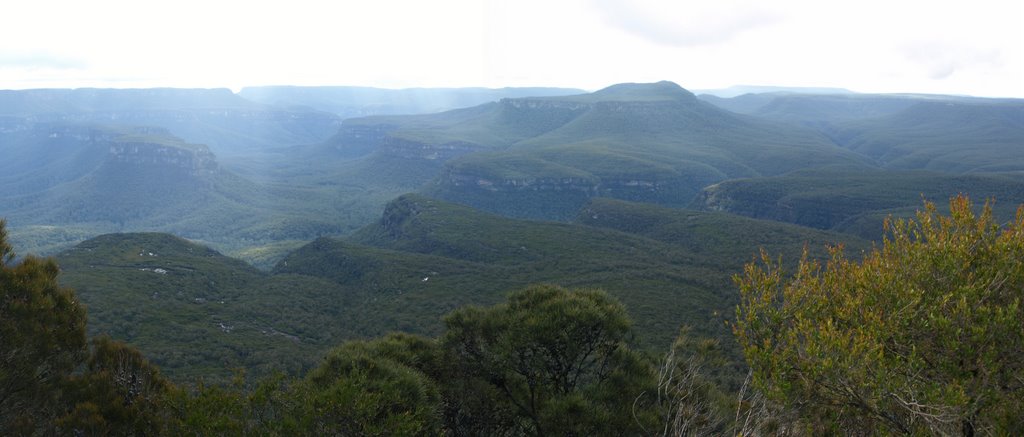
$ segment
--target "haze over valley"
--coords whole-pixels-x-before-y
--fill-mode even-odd
[[[60,2],[14,6],[0,30],[0,435],[1014,435],[1024,432],[1024,327],[1024,70],[1021,5],[987,0],[969,7],[921,2],[821,6],[788,0],[771,5],[742,1],[707,4],[581,0],[556,4],[446,1],[430,5],[392,0],[359,7],[301,1],[286,7],[236,3],[162,5],[103,1],[95,7]],[[48,27],[34,25],[49,9],[57,11]]]
[[[93,329],[120,321],[98,304],[113,291],[90,284],[98,266],[121,266],[100,276],[110,281],[126,268],[167,287],[176,275],[202,272],[190,260],[141,256],[169,243],[152,240],[160,232],[193,241],[257,267],[234,261],[215,269],[276,278],[285,272],[329,280],[310,299],[364,295],[367,302],[344,310],[316,304],[311,315],[326,311],[346,322],[332,328],[291,330],[282,332],[331,332],[324,346],[353,335],[379,335],[395,329],[432,333],[442,313],[464,304],[496,302],[503,292],[537,282],[603,287],[635,311],[669,295],[678,305],[656,305],[701,326],[711,323],[708,314],[729,312],[729,274],[784,231],[802,233],[780,248],[795,258],[805,242],[816,249],[841,242],[861,250],[880,240],[885,217],[912,217],[924,198],[939,201],[961,193],[994,199],[998,218],[1007,221],[1024,198],[1024,101],[913,95],[802,94],[797,90],[723,98],[693,94],[673,82],[615,85],[590,93],[569,89],[431,90],[431,100],[497,99],[442,112],[345,118],[328,110],[375,112],[398,95],[424,95],[426,90],[395,91],[345,88],[272,88],[285,107],[253,102],[226,90],[157,89],[4,91],[4,190],[1,215],[7,218],[12,242],[24,252],[58,256],[67,280],[91,306]],[[222,299],[236,338],[259,316],[227,309],[274,295],[213,279],[207,291],[141,291],[135,278],[115,288],[118,294],[149,293],[139,312],[162,300]],[[650,240],[644,220],[675,221],[680,213],[708,223],[659,243]],[[163,317],[139,315],[116,337],[146,345],[170,340],[160,329],[153,338],[135,337]],[[661,347],[668,343],[676,318],[651,314],[637,326]],[[630,264],[655,273],[646,288],[666,288],[661,298],[633,296]],[[523,273],[517,263],[555,262],[557,273]],[[692,293],[705,304],[687,307],[677,287],[696,280]],[[477,277],[448,298],[422,293],[468,280]],[[590,279],[578,269],[597,262],[605,250],[611,265],[585,268],[600,276]],[[593,239],[606,246],[568,249],[564,237],[582,245]],[[389,316],[363,322],[371,303]],[[347,96],[357,91],[362,100],[329,102],[329,95]],[[613,217],[619,237],[601,229]],[[292,280],[288,293],[310,293]],[[697,271],[665,276],[675,267]],[[203,327],[217,334],[215,318]],[[651,248],[669,242],[661,256]],[[121,303],[118,312],[140,304]]]

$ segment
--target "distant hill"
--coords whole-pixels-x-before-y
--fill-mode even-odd
[[[872,166],[896,172],[878,172],[866,168],[864,172],[804,170],[780,177],[725,181],[705,189],[701,197],[704,206],[757,217],[771,218],[824,228],[836,227],[866,235],[873,234],[886,214],[909,215],[920,202],[920,195],[942,202],[950,196],[961,192],[979,199],[993,195],[1011,209],[1021,198],[1015,184],[1024,168],[1024,100],[905,94],[868,95],[750,94],[729,99],[706,99],[722,107],[760,117],[800,124],[820,132],[836,144],[871,159]],[[932,173],[906,173],[905,170],[926,170]]]
[[[956,173],[1024,171],[1024,100],[1013,101],[979,102],[922,101],[888,116],[836,124],[827,133],[837,143],[853,151],[869,156],[884,168],[899,169],[923,169]]]
[[[950,197],[963,193],[980,202],[987,198],[995,198],[998,212],[1003,219],[1011,219],[1017,206],[1024,202],[1024,179],[1018,174],[980,174],[958,175],[919,171],[908,171],[821,169],[796,172],[778,177],[729,180],[706,187],[691,207],[699,209],[728,212],[750,217],[788,222],[810,227],[848,232],[865,238],[876,239],[880,237],[884,218],[890,214],[899,217],[909,217],[922,206],[922,198],[944,205]]]
[[[136,230],[160,230],[207,241],[232,249],[264,243],[313,239],[320,235],[341,233],[347,229],[342,221],[330,219],[347,205],[327,203],[328,194],[299,188],[255,184],[221,167],[216,158],[205,145],[187,143],[160,128],[69,123],[34,123],[0,131],[0,177],[0,216],[8,218],[14,241],[27,253],[49,253],[86,238],[108,232]]]
[[[818,127],[831,123],[890,115],[905,109],[923,100],[923,98],[911,96],[864,94],[828,94],[822,95],[779,93],[765,93],[763,94],[748,94],[726,99],[713,96],[701,96],[702,99],[730,111],[782,121],[799,123],[807,126]]]
[[[793,92],[755,92],[728,97],[708,94],[699,95],[700,99],[730,111],[780,121],[793,122],[816,128],[827,127],[841,123],[885,117],[896,114],[920,103],[951,104],[996,105],[1019,103],[1016,99],[998,99],[961,96],[914,94],[864,94],[837,92],[831,93],[801,92],[797,90]]]
[[[855,94],[854,92],[843,88],[829,87],[796,87],[774,86],[752,85],[737,85],[726,88],[718,89],[700,89],[692,91],[703,98],[706,96],[712,96],[725,99],[729,99],[739,96],[755,94],[827,94],[831,95],[842,94]]]
[[[506,98],[578,94],[584,91],[576,89],[532,87],[518,88],[430,88],[386,89],[366,87],[328,86],[262,86],[243,88],[238,95],[251,101],[283,107],[306,107],[333,113],[342,118],[360,117],[374,115],[431,113],[478,105]]]
[[[22,122],[55,122],[94,123],[161,127],[189,142],[205,144],[220,155],[247,154],[270,148],[321,142],[337,130],[340,119],[335,115],[310,109],[284,109],[252,102],[236,95],[226,89],[186,89],[164,88],[140,89],[83,89],[0,90],[0,120],[7,123]]]
[[[306,151],[317,160],[342,160],[353,164],[353,172],[367,178],[390,173],[391,163],[400,159],[405,169],[399,177],[416,175],[401,182],[412,189],[438,178],[423,189],[429,195],[516,217],[569,219],[588,198],[602,196],[673,205],[686,205],[702,187],[724,179],[778,174],[800,168],[835,164],[862,165],[868,160],[832,144],[827,138],[810,130],[730,113],[698,100],[694,95],[668,81],[654,84],[620,84],[593,93],[568,96],[510,99],[470,108],[429,115],[372,117],[345,121],[339,133],[326,144]]]
[[[179,381],[193,383],[200,377],[209,382],[226,381],[235,367],[245,367],[258,375],[273,369],[298,372],[315,365],[321,351],[354,334],[336,323],[335,316],[346,304],[345,292],[329,282],[306,277],[283,276],[271,277],[238,260],[226,257],[210,249],[167,234],[141,233],[104,235],[84,242],[58,255],[62,284],[74,288],[78,297],[89,309],[89,335],[106,334],[136,346],[166,374]]]

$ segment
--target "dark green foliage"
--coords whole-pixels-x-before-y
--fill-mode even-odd
[[[0,431],[14,435],[52,434],[127,435],[149,435],[162,433],[169,422],[164,401],[172,387],[136,349],[104,337],[93,339],[91,347],[86,348],[85,333],[86,318],[84,307],[79,304],[72,290],[60,287],[57,282],[58,266],[52,259],[43,260],[30,256],[13,265],[13,251],[6,239],[5,221],[0,220],[0,350]]]
[[[627,346],[630,322],[622,305],[600,291],[563,289],[549,286],[535,286],[512,294],[507,303],[487,308],[469,307],[457,310],[446,318],[446,331],[439,340],[398,333],[367,341],[349,341],[328,353],[320,365],[298,380],[278,375],[262,379],[252,390],[239,384],[228,387],[199,386],[193,394],[176,392],[171,400],[171,433],[234,435],[608,435],[634,434],[657,425],[658,417],[647,410],[652,403],[636,397],[655,386],[650,362]]]
[[[210,381],[224,381],[232,367],[246,366],[254,376],[266,375],[271,368],[298,373],[314,365],[318,353],[347,339],[377,336],[396,330],[435,335],[442,333],[441,316],[460,306],[498,304],[507,292],[540,281],[568,287],[601,287],[623,302],[636,319],[637,341],[650,348],[662,349],[672,343],[672,333],[681,323],[692,325],[696,334],[720,339],[729,335],[720,323],[736,300],[729,295],[731,273],[759,246],[797,256],[804,244],[824,256],[823,245],[844,240],[843,235],[717,213],[692,212],[610,200],[593,201],[579,220],[585,225],[511,220],[420,196],[405,196],[389,205],[379,223],[362,230],[348,242],[322,238],[298,250],[278,265],[273,274],[266,274],[196,244],[160,234],[124,234],[95,238],[62,255],[63,283],[74,286],[92,310],[90,333],[105,333],[138,347],[176,382],[187,382],[201,376]],[[850,236],[846,242],[853,251],[868,247]]]
[[[464,432],[480,431],[475,422],[481,413],[490,422],[495,421],[494,414],[508,414],[512,416],[501,422],[512,424],[515,433],[534,435],[620,435],[640,430],[630,409],[637,396],[653,382],[648,364],[625,344],[631,324],[624,307],[602,292],[590,290],[568,290],[547,286],[534,286],[510,295],[508,303],[488,308],[469,307],[456,310],[445,318],[446,331],[441,341],[458,375],[468,380],[460,388],[468,392],[448,400],[467,404],[455,422],[472,425]],[[498,405],[480,405],[485,399]]]
[[[247,388],[242,384],[242,375],[238,375],[232,386],[199,386],[193,393],[179,392],[175,395],[173,407],[175,418],[173,433],[237,435],[439,435],[442,428],[442,401],[436,376],[446,364],[440,360],[440,352],[433,340],[402,334],[392,334],[386,337],[367,341],[349,341],[332,350],[320,364],[303,378],[295,379],[278,374],[260,379],[253,387]],[[430,376],[423,369],[430,369]]]
[[[89,435],[158,435],[164,432],[169,425],[170,417],[166,401],[172,389],[171,385],[160,373],[158,369],[147,361],[138,350],[103,336],[92,340],[90,355],[83,373],[70,378],[65,389],[65,395],[70,411],[55,423],[63,432],[82,433]]]
[[[296,252],[279,265],[273,275],[267,275],[193,244],[166,236],[141,234],[102,237],[84,244],[62,256],[65,282],[78,288],[83,300],[93,306],[92,333],[107,333],[139,347],[179,383],[204,375],[208,380],[225,380],[229,368],[246,365],[253,375],[264,375],[271,366],[293,372],[311,367],[317,353],[347,338],[382,335],[395,329],[434,335],[441,332],[440,316],[466,304],[498,304],[506,292],[540,280],[570,287],[602,287],[624,302],[637,319],[638,340],[648,347],[667,347],[677,326],[687,322],[702,336],[724,337],[720,314],[728,314],[734,299],[729,296],[729,276],[758,245],[796,255],[807,242],[813,250],[837,241],[842,236],[728,215],[682,211],[613,201],[594,202],[588,209],[586,224],[622,230],[626,233],[586,226],[509,220],[423,197],[407,196],[389,205],[381,222],[362,231],[353,239],[376,247],[322,238]],[[620,226],[626,223],[651,223],[645,228]],[[867,247],[850,238],[851,249]],[[190,344],[202,353],[184,354]]]
[[[266,373],[272,368],[295,373],[315,364],[316,353],[351,335],[346,326],[338,326],[336,317],[345,305],[341,290],[330,282],[309,278],[290,276],[271,277],[238,260],[226,257],[206,247],[164,234],[113,234],[86,241],[60,256],[63,271],[61,281],[76,288],[79,298],[92,308],[89,329],[91,335],[106,334],[139,348],[175,381],[184,382],[202,377],[210,381],[226,381],[233,367],[247,367],[258,376]]]
[[[299,391],[305,390],[300,420],[303,429],[313,434],[352,435],[421,435],[437,433],[441,425],[441,399],[438,384],[418,369],[402,361],[414,359],[415,351],[405,349],[404,337],[393,337],[371,342],[350,342],[331,352],[320,366],[308,374]]]
[[[79,304],[71,290],[62,287],[57,283],[58,267],[52,259],[41,259],[29,256],[14,264],[14,252],[7,240],[6,222],[0,219],[0,428],[12,433],[27,434],[39,427],[45,427],[59,413],[60,387],[64,380],[84,359],[86,313],[84,307]]]
[[[409,195],[390,203],[380,222],[357,233],[352,240],[375,248],[323,239],[296,252],[279,265],[276,271],[323,277],[367,292],[362,310],[353,316],[362,326],[393,326],[398,320],[432,335],[441,331],[435,320],[447,312],[467,304],[497,304],[508,291],[540,281],[568,287],[600,287],[622,301],[638,319],[637,332],[645,345],[661,348],[671,343],[675,328],[683,321],[699,327],[703,336],[720,330],[710,307],[722,312],[730,308],[728,272],[678,247],[639,236],[587,226],[508,219],[437,200]]]

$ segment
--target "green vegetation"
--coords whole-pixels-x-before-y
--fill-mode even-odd
[[[891,222],[884,245],[872,251],[862,262],[847,259],[841,248],[836,248],[824,269],[819,262],[803,259],[792,277],[782,274],[780,265],[763,252],[761,262],[749,264],[737,279],[743,298],[737,312],[736,333],[752,371],[755,385],[799,419],[790,426],[813,434],[846,432],[867,433],[997,435],[1023,429],[1024,393],[1024,354],[1022,290],[1024,281],[1024,206],[1018,211],[1016,220],[1004,229],[995,223],[988,205],[977,217],[968,198],[958,197],[950,201],[951,217],[942,217],[932,203],[915,220]]]
[[[6,222],[0,219],[0,428],[13,433],[29,433],[37,426],[52,420],[60,414],[58,395],[64,376],[74,370],[84,356],[86,311],[77,302],[72,291],[57,284],[58,267],[55,261],[29,257],[13,264],[14,255],[13,248],[7,241]]]
[[[1024,135],[1024,102],[997,103],[957,102],[922,102],[887,117],[857,121],[837,125],[829,134],[836,143],[874,159],[881,167],[889,169],[922,169],[952,173],[1017,172],[1024,170],[1024,158],[1020,149],[1021,139]]]
[[[286,276],[270,277],[241,261],[225,257],[210,249],[166,234],[112,234],[91,239],[60,255],[62,269],[61,282],[75,288],[79,297],[90,309],[89,335],[108,335],[138,347],[176,381],[204,378],[209,381],[226,381],[234,367],[245,367],[258,374],[268,373],[270,369],[294,372],[309,368],[323,349],[353,335],[345,326],[338,326],[335,317],[345,305],[344,292],[329,282],[309,278]]]
[[[954,97],[938,96],[891,95],[865,94],[807,94],[780,92],[770,93],[747,94],[728,99],[700,97],[708,102],[734,112],[783,121],[797,122],[809,126],[821,127],[840,122],[881,117],[896,113],[927,99],[940,99],[948,101],[960,100]]]
[[[1003,220],[1011,219],[1016,205],[1024,202],[1024,182],[1015,174],[985,174],[953,175],[921,171],[849,170],[828,168],[795,172],[779,177],[729,180],[706,188],[692,206],[699,209],[724,211],[745,216],[787,222],[817,228],[848,232],[865,238],[877,240],[882,230],[882,223],[887,216],[911,217],[922,199],[948,198],[963,193],[996,200],[996,216]]]
[[[0,195],[1,211],[12,223],[13,240],[32,253],[53,254],[89,237],[105,233],[135,230],[160,230],[202,241],[238,255],[251,255],[250,260],[268,269],[295,245],[280,245],[285,240],[307,240],[323,235],[336,235],[351,231],[373,219],[380,208],[371,206],[395,195],[395,190],[368,197],[364,189],[312,187],[254,183],[219,167],[205,146],[191,145],[158,129],[105,127],[92,125],[58,124],[12,135],[12,142],[2,145],[0,149],[12,151],[11,158],[0,164],[0,182],[12,188]],[[38,157],[23,151],[40,150]]]
[[[728,338],[721,321],[736,303],[729,277],[759,246],[797,256],[805,244],[824,258],[824,245],[844,241],[853,250],[867,249],[867,244],[855,238],[783,224],[715,213],[685,211],[604,199],[592,202],[578,224],[550,223],[508,219],[412,194],[393,201],[379,221],[345,240],[321,238],[293,252],[269,274],[190,242],[163,234],[120,234],[97,237],[61,254],[62,282],[77,289],[79,298],[91,308],[90,334],[106,334],[139,348],[178,383],[202,376],[210,381],[226,381],[232,367],[247,367],[255,377],[276,369],[294,372],[309,368],[323,351],[345,339],[379,336],[394,330],[437,336],[443,328],[439,318],[457,307],[500,303],[507,292],[540,282],[570,287],[600,287],[621,300],[636,319],[637,342],[647,349],[667,348],[680,324],[693,325],[694,335]]]
[[[0,92],[1,213],[15,223],[10,240],[0,222],[0,429],[16,434],[144,434],[148,435],[443,434],[466,435],[913,433],[1015,434],[1021,425],[1020,330],[1021,216],[1010,208],[1024,202],[1019,144],[1024,132],[1020,101],[914,96],[749,96],[733,101],[747,116],[720,110],[670,82],[618,85],[590,94],[512,99],[436,114],[347,119],[332,139],[337,117],[304,109],[273,109],[221,91],[120,91]],[[921,199],[945,198],[963,192],[1000,201],[974,214],[968,201],[957,197],[946,219],[934,207],[908,222]],[[731,278],[758,250],[785,258],[747,265],[738,296]],[[31,256],[15,259],[9,241],[34,251],[60,252],[60,264]],[[867,252],[890,216],[889,238]],[[783,280],[782,269],[796,269],[795,280]],[[230,151],[218,163],[209,149]],[[867,254],[862,264],[843,253]]]
[[[490,209],[505,199],[536,209],[521,216],[539,218],[562,218],[557,215],[545,215],[545,207],[559,202],[577,209],[582,203],[571,195],[579,193],[586,197],[603,196],[680,206],[687,204],[703,186],[729,178],[774,175],[801,168],[829,165],[856,165],[866,163],[864,159],[832,144],[824,137],[802,128],[779,125],[726,112],[699,101],[691,94],[673,84],[654,84],[604,90],[588,95],[585,99],[549,98],[535,104],[539,109],[577,105],[576,116],[556,129],[515,142],[499,153],[472,154],[452,160],[438,187],[427,192],[435,196],[507,214],[508,210]],[[532,194],[537,191],[554,192],[533,201],[511,194],[521,190]],[[564,196],[553,202],[545,197]],[[481,201],[482,196],[500,200]],[[488,185],[480,186],[477,180],[484,180]],[[518,102],[504,102],[508,107]]]
[[[3,403],[0,425],[6,431],[21,434],[177,435],[184,434],[284,434],[387,435],[488,433],[541,435],[545,433],[620,433],[635,430],[657,417],[636,412],[633,400],[654,383],[649,362],[626,345],[630,323],[622,306],[600,291],[570,291],[550,286],[530,288],[510,295],[509,304],[488,308],[462,308],[446,318],[446,332],[438,341],[396,333],[380,340],[348,342],[329,353],[322,363],[300,380],[271,375],[249,391],[237,384],[233,387],[207,387],[201,383],[193,392],[172,386],[137,350],[103,336],[94,339],[87,349],[84,332],[85,313],[70,290],[56,287],[57,263],[30,257],[9,267],[14,254],[6,240],[5,224],[0,220],[0,298],[5,350],[0,367],[0,399]],[[217,254],[207,251],[203,256],[216,258]]]
[[[19,433],[168,434],[414,434],[617,435],[639,433],[691,434],[815,434],[841,431],[1003,433],[1024,427],[1016,413],[1024,403],[1019,380],[1022,344],[1020,288],[1024,279],[1024,206],[1006,230],[994,224],[989,207],[976,218],[966,197],[951,201],[952,218],[941,217],[930,203],[916,222],[896,221],[884,246],[871,252],[862,264],[846,260],[841,247],[832,250],[826,270],[805,251],[793,281],[783,280],[782,265],[762,254],[762,266],[752,262],[736,280],[743,294],[734,328],[752,370],[755,393],[729,382],[738,372],[719,351],[720,340],[695,338],[684,328],[660,366],[634,342],[625,306],[604,292],[544,285],[527,287],[509,295],[506,303],[488,307],[464,306],[448,313],[435,339],[406,334],[342,343],[300,379],[274,373],[246,386],[239,377],[232,386],[174,387],[134,348],[101,336],[85,347],[84,311],[70,290],[56,287],[57,264],[30,257],[16,265],[1,222],[0,239],[4,262],[0,283],[5,339],[48,348],[8,347],[0,376],[17,376],[19,370],[35,377],[4,380],[4,427]],[[403,248],[423,260],[474,258],[509,265],[546,257],[555,247],[539,247],[537,255],[501,250],[530,223],[479,214],[469,221],[502,221],[510,228],[488,238],[457,239],[434,219],[466,218],[464,208],[410,195],[391,206],[379,225],[360,232],[358,239]],[[649,236],[648,249],[670,240],[695,250],[715,246],[716,222],[757,226],[756,220],[601,200],[583,212],[591,221]],[[199,266],[183,276],[217,285],[206,273],[215,264],[232,264],[213,251],[171,237],[158,235],[112,236],[80,251],[92,259],[89,268],[150,265],[137,258],[165,258],[159,276]],[[368,280],[366,268],[376,261],[395,273],[382,257],[346,257],[333,279],[338,282]],[[230,279],[247,285],[244,270],[269,284],[284,274],[269,276],[235,260]],[[769,223],[781,235],[776,243],[789,248],[800,227]],[[573,238],[574,226],[625,238],[628,234],[579,225],[544,223]],[[709,239],[691,237],[692,230],[704,228]],[[637,206],[636,221],[625,219],[632,206]],[[547,229],[533,228],[534,235],[543,239]],[[196,289],[176,277],[176,286]],[[140,241],[157,251],[139,250]]]
[[[445,317],[446,332],[440,340],[458,376],[457,386],[468,388],[467,393],[457,397],[456,422],[477,425],[483,417],[490,422],[511,424],[515,434],[538,435],[621,435],[637,431],[642,422],[633,417],[634,400],[654,382],[650,367],[639,354],[630,351],[626,343],[630,323],[624,307],[602,292],[591,290],[570,291],[552,287],[533,287],[510,295],[507,304],[487,308],[465,307],[457,310]],[[486,429],[469,426],[472,434],[501,432],[507,425]]]
[[[268,270],[301,242],[324,236],[344,236],[374,221],[388,202],[402,193],[415,192],[512,217],[568,221],[592,198],[604,197],[669,206],[702,208],[707,186],[727,190],[729,212],[848,232],[874,240],[886,214],[910,215],[920,197],[941,198],[963,191],[1012,203],[1019,200],[1012,192],[1020,157],[1018,142],[1023,135],[1019,101],[931,96],[757,94],[726,100],[745,101],[747,116],[729,112],[700,100],[672,82],[621,84],[589,94],[513,98],[435,114],[373,116],[339,121],[308,110],[279,109],[249,102],[224,90],[99,90],[8,93],[12,118],[3,120],[1,148],[9,159],[0,164],[0,183],[5,186],[0,213],[9,218],[14,240],[31,252],[51,254],[89,237],[109,232],[162,231],[199,241]],[[111,161],[108,146],[131,139],[204,154],[201,143],[223,154],[202,176],[173,166]],[[329,101],[333,92],[368,99],[380,90],[335,90],[318,97]],[[262,90],[308,100],[313,90],[287,88]],[[67,113],[61,119],[38,118],[63,104]],[[891,169],[930,169],[934,182],[918,174]],[[100,126],[98,118],[128,123],[133,126]],[[951,176],[941,172],[968,172],[949,189]]]
[[[806,129],[733,114],[703,102],[671,82],[652,84],[620,84],[594,93],[569,96],[510,99],[481,106],[428,115],[370,117],[345,121],[339,134],[325,144],[307,150],[317,159],[347,162],[359,160],[360,176],[393,173],[385,157],[402,157],[405,171],[417,175],[417,179],[403,178],[404,184],[425,194],[514,217],[568,220],[589,198],[599,196],[677,206],[687,205],[703,186],[729,178],[773,175],[800,168],[827,165],[865,165],[870,161],[833,144],[825,136]]]

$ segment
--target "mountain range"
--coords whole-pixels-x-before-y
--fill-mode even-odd
[[[881,239],[885,218],[911,216],[924,199],[941,202],[958,193],[995,201],[997,218],[1008,221],[1024,197],[1024,100],[903,94],[869,95],[836,90],[761,90],[728,98],[692,93],[671,82],[616,85],[590,93],[569,89],[474,89],[384,90],[341,87],[260,87],[241,90],[0,90],[0,217],[6,217],[19,253],[57,254],[64,284],[75,288],[89,308],[91,334],[106,333],[135,345],[176,379],[227,378],[230,367],[297,372],[308,369],[324,351],[346,339],[378,336],[394,329],[431,335],[441,332],[440,317],[459,306],[499,304],[507,293],[535,283],[603,288],[625,304],[636,325],[636,344],[662,351],[685,324],[701,336],[728,339],[726,324],[737,298],[731,278],[761,248],[795,262],[806,247],[811,257],[825,257],[825,245],[841,243],[855,254]]]

